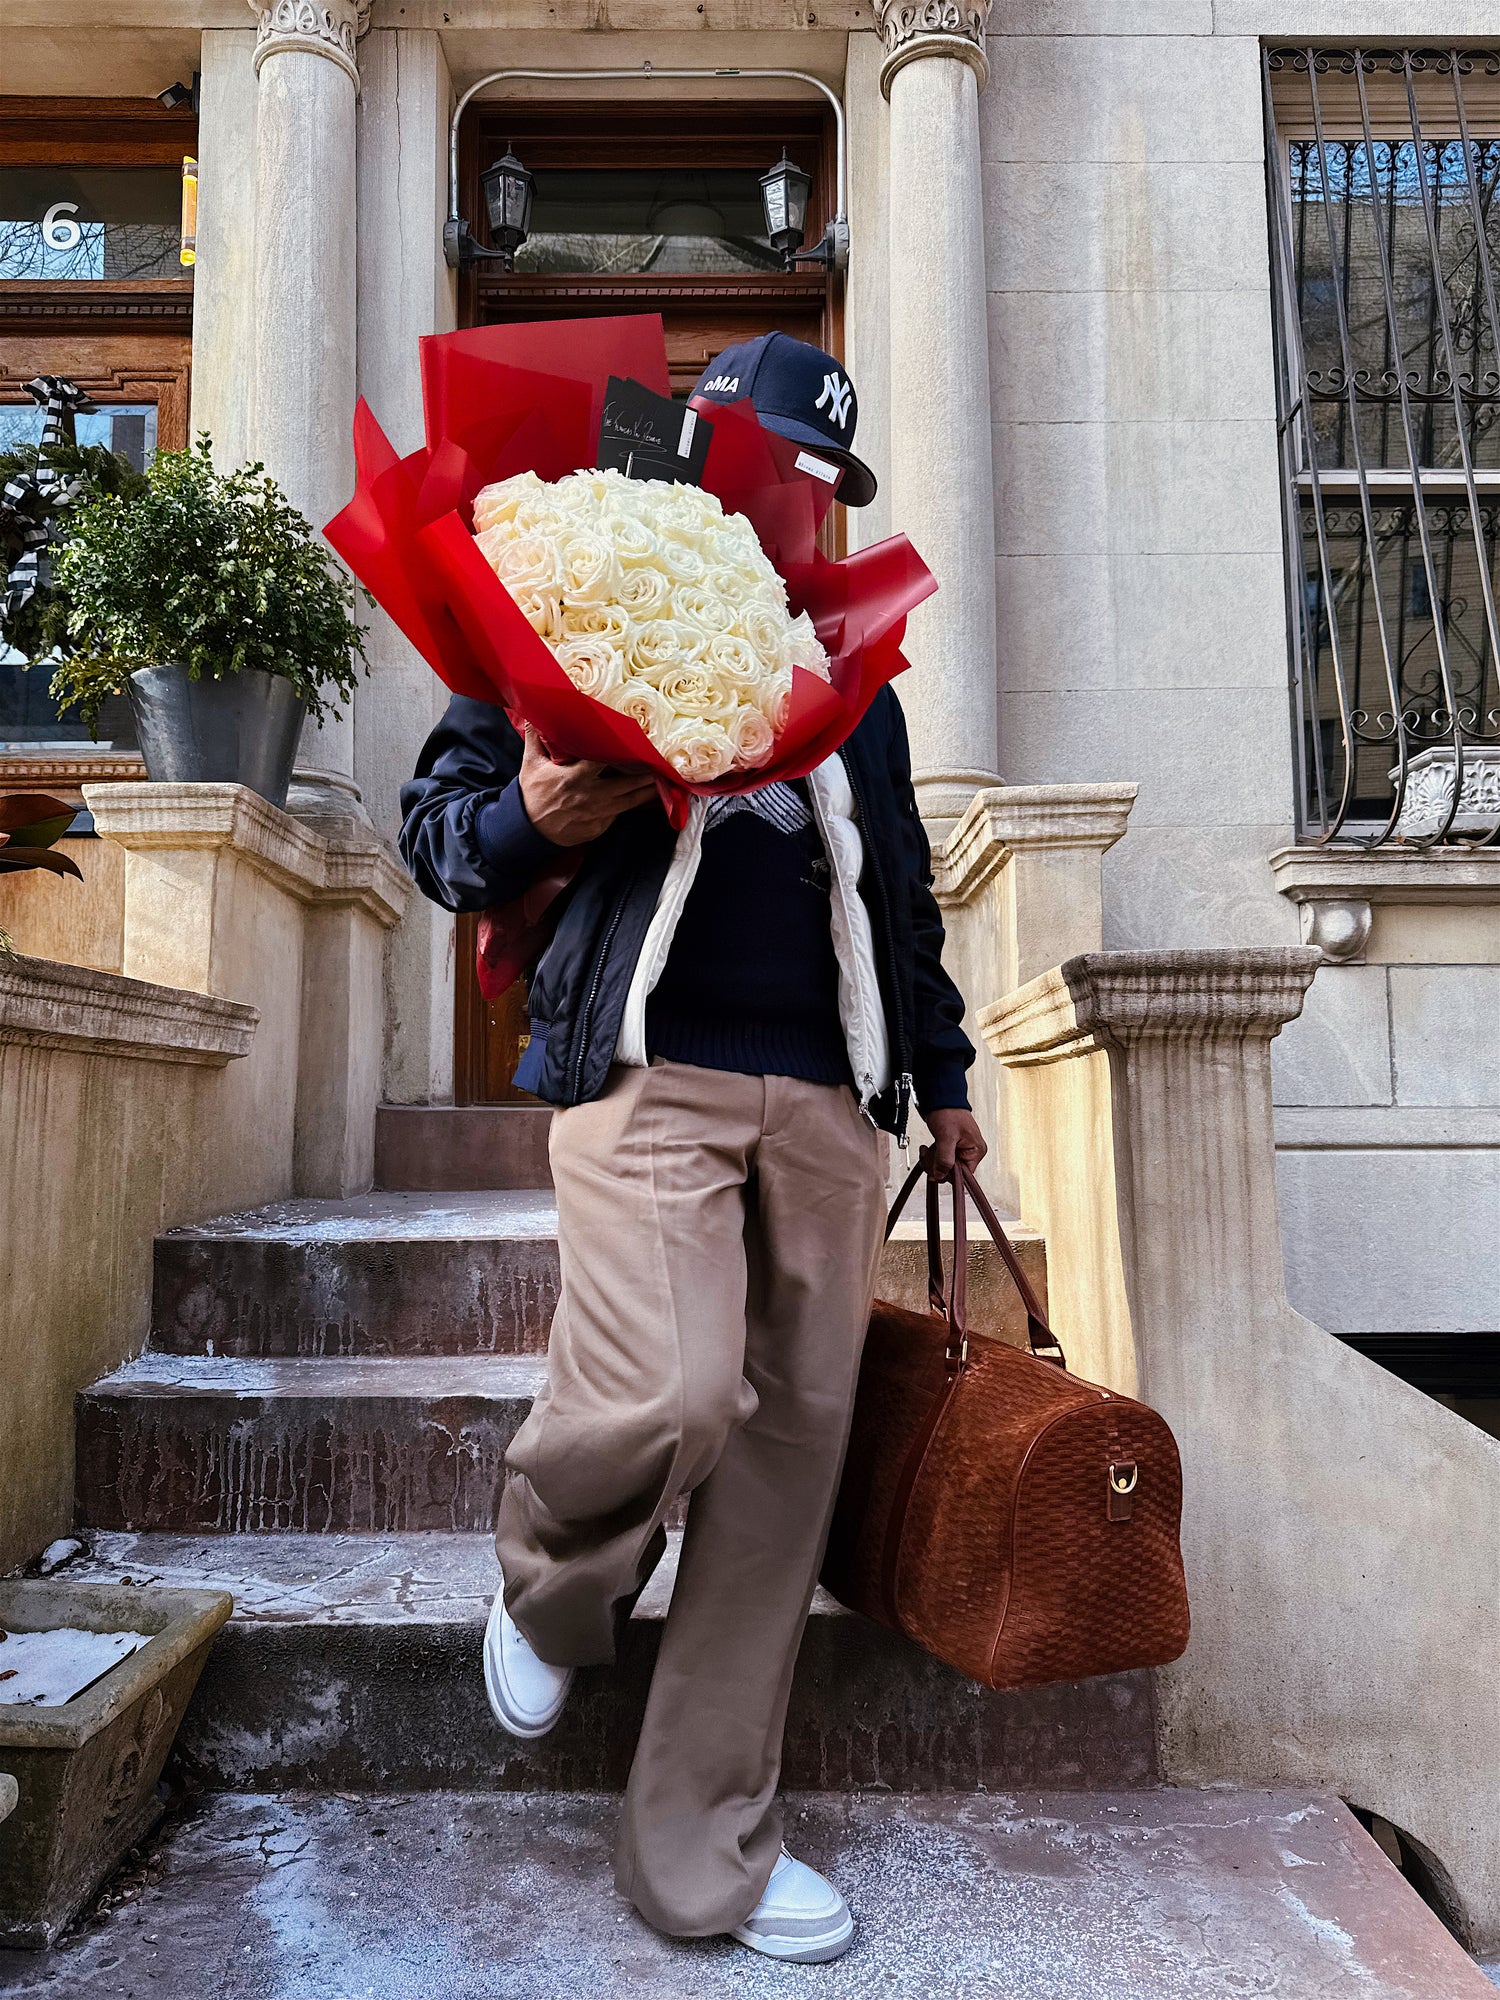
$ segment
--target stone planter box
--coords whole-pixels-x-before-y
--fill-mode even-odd
[[[0,1581],[0,1627],[11,1632],[65,1627],[150,1633],[149,1642],[72,1700],[55,1707],[0,1705],[0,1768],[14,1776],[20,1792],[16,1809],[0,1822],[0,1946],[49,1946],[124,1855],[154,1824],[162,1812],[156,1784],[214,1635],[231,1614],[233,1599],[222,1592],[70,1584],[62,1580]]]

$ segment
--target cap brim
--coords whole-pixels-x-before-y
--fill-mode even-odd
[[[797,420],[758,412],[760,423],[791,441],[806,446],[818,456],[840,467],[844,474],[836,497],[847,506],[858,508],[871,504],[878,490],[876,477],[869,467],[851,452],[832,446],[822,432]]]

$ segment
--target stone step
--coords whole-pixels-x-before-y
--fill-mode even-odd
[[[342,1201],[294,1200],[224,1216],[165,1234],[156,1241],[152,1344],[160,1352],[214,1356],[307,1357],[542,1353],[559,1286],[555,1203],[548,1191],[468,1190],[448,1194],[381,1192]],[[970,1313],[975,1325],[1012,1340],[1024,1339],[1024,1315],[994,1246],[980,1240],[969,1247]],[[908,1214],[883,1255],[881,1295],[916,1309],[926,1306],[925,1253],[920,1219]],[[1045,1245],[1036,1234],[1017,1230],[1014,1237],[1029,1278],[1045,1298]]]
[[[162,1235],[155,1244],[152,1345],[165,1353],[250,1356],[467,1355],[543,1352],[557,1296],[556,1204],[546,1191],[482,1190],[442,1195],[381,1192],[341,1201],[291,1200],[217,1218]]]
[[[379,1106],[375,1124],[375,1186],[380,1189],[450,1191],[549,1188],[552,1184],[547,1146],[552,1110],[540,1104],[466,1106]]]
[[[542,1381],[545,1363],[523,1356],[313,1360],[186,1357],[149,1353],[81,1393],[76,1402],[76,1501],[79,1521],[92,1527],[220,1532],[396,1532],[483,1529],[491,1522],[503,1455]]]
[[[495,1725],[482,1688],[482,1630],[500,1576],[488,1535],[91,1535],[92,1551],[66,1571],[76,1580],[172,1584],[230,1590],[237,1609],[215,1644],[177,1743],[177,1755],[193,1782],[215,1788],[433,1789],[619,1789],[626,1777],[675,1572],[678,1537],[635,1608],[614,1667],[581,1671],[558,1729],[536,1743],[518,1743]],[[1149,1675],[1138,1673],[1014,1692],[984,1691],[895,1636],[844,1610],[819,1591],[799,1659],[787,1725],[785,1783],[832,1790],[947,1790],[1148,1785],[1155,1779],[1154,1716]]]
[[[858,1925],[851,1951],[835,1964],[805,1970],[755,1958],[725,1937],[673,1941],[651,1931],[611,1886],[615,1801],[582,1793],[350,1796],[221,1794],[173,1826],[152,1857],[148,1886],[47,1953],[0,1953],[0,1985],[8,1995],[64,2000],[161,1993],[190,2000],[336,2000],[336,1996],[439,1996],[449,2000],[773,2000],[898,2000],[899,1995],[948,2000],[1181,2000],[1494,2000],[1494,1989],[1336,1799],[1311,1792],[1244,1789],[1064,1792],[1026,1788],[1006,1797],[801,1795],[787,1799],[787,1843],[844,1890]]]

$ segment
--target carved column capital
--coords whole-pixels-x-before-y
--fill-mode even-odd
[[[254,68],[257,75],[268,57],[290,51],[325,56],[345,71],[358,89],[359,74],[356,56],[357,39],[368,29],[371,0],[329,0],[329,4],[318,4],[318,0],[247,0],[258,21]]]
[[[886,51],[880,79],[883,93],[889,99],[891,80],[898,70],[918,58],[938,56],[961,60],[975,71],[979,89],[983,89],[989,75],[984,41],[991,0],[876,0],[876,21]]]

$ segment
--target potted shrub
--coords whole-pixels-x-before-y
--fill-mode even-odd
[[[206,435],[189,451],[157,453],[139,491],[99,495],[77,510],[54,564],[55,582],[67,601],[67,637],[51,688],[62,707],[77,706],[92,730],[105,699],[122,691],[130,700],[142,756],[153,781],[240,782],[282,807],[305,715],[320,718],[351,695],[364,654],[363,635],[354,617],[354,586],[330,550],[257,463],[223,474],[214,468]]]

